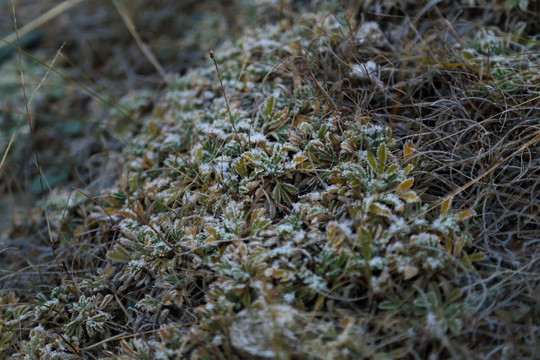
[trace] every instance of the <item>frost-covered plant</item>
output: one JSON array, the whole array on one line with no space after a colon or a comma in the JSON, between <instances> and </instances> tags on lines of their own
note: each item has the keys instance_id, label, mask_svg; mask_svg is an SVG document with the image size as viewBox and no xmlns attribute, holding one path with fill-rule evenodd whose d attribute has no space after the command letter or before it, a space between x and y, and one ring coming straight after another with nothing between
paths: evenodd
<instances>
[{"instance_id":1,"label":"frost-covered plant","mask_svg":"<svg viewBox=\"0 0 540 360\"><path fill-rule=\"evenodd\" d=\"M108 295L103 298L102 296L93 296L89 298L82 294L76 304L75 302L69 310L72 314L69 322L64 326L65 334L69 337L77 339L82 339L84 335L92 338L101 333L105 333L108 328L107 322L112 319L112 315L105 311L103 311L112 299L112 295Z\"/></svg>"},{"instance_id":2,"label":"frost-covered plant","mask_svg":"<svg viewBox=\"0 0 540 360\"><path fill-rule=\"evenodd\" d=\"M106 266L90 279L65 282L48 297L39 296L32 314L36 321L54 322L77 347L105 338L117 340L118 350L103 350L110 358L171 359L189 355L193 358L231 358L235 356L273 358L320 358L399 357L413 350L395 346L391 341L416 341L419 334L431 334L429 339L449 345L448 339L459 335L466 317L468 303L459 300L463 278L472 277L473 263L483 257L470 249L472 238L462 223L475 214L471 210L452 211L450 197L433 204L425 203L416 185L421 153L410 140L403 144L376 116L360 116L351 104L334 105L340 100L326 89L325 76L333 78L350 74L349 68L335 76L322 70L334 71L333 53L349 46L369 43L354 34L383 38L377 26L369 23L361 32L347 15L339 12L332 16L326 13L307 14L293 26L286 21L255 29L215 51L231 112L227 108L213 66L191 69L185 75L170 77L167 89L151 112L139 118L144 130L128 136L124 154L127 160L121 179L99 206L90 207L83 227L95 231L107 254L97 259ZM132 111L142 113L150 94L140 93L131 98ZM32 354L47 338L41 328L33 328L37 340L26 345ZM376 74L374 62L365 78L350 80L361 82ZM130 331L137 336L115 336ZM65 351L56 343L54 350Z\"/></svg>"},{"instance_id":3,"label":"frost-covered plant","mask_svg":"<svg viewBox=\"0 0 540 360\"><path fill-rule=\"evenodd\" d=\"M124 180L134 191L123 201L128 210L123 210L120 228L124 237L108 255L111 260L124 262L120 275L125 290L131 284L139 287L152 281L153 264L169 262L189 253L192 268L209 270L214 275L204 295L204 304L196 310L201 323L191 331L202 347L220 347L251 355L251 340L239 341L272 314L274 306L290 307L290 312L331 308L335 297L344 299L367 292L378 301L391 297L401 283L414 281L419 287L418 297L429 282L440 276L456 272L456 262L471 263L465 250L471 239L458 225L470 213L452 214L446 201L435 219L433 210L424 205L414 189L414 164L408 160L415 147L409 141L401 151L389 128L368 123L337 111L327 114L328 108L314 87L297 86L280 72L262 64L282 59L286 52L295 53L296 46L310 45L309 56L324 56L344 29L334 18L323 18L322 27L312 24L283 33L273 26L230 44L216 55L233 109L229 118L218 88L212 85L216 75L208 69L195 70L176 81L180 85L160 102L152 117L145 120L157 130L133 138L130 152L138 157L127 166L139 176ZM277 320L276 338L269 343L259 343L259 355L277 356L283 351L309 351L297 338L299 330ZM369 345L353 346L347 337L364 331L361 327L350 325L338 330L333 320L322 320L310 335L314 345L325 330L334 328L335 358L347 347L359 355ZM152 356L151 344L140 340L123 343L127 355ZM163 306L162 300L145 295L137 303L138 310L154 312ZM443 333L455 328L460 319L441 320ZM264 76L271 80L257 90L249 82L261 81ZM167 234L177 253L160 244ZM162 202L162 211L155 213L155 201ZM254 112L244 103L259 104ZM408 318L410 313L400 312L394 316ZM204 94L204 101L193 101L198 94ZM180 271L169 266L167 272ZM169 169L155 172L164 165ZM451 313L459 318L462 312ZM240 70L244 76L237 81Z\"/></svg>"},{"instance_id":4,"label":"frost-covered plant","mask_svg":"<svg viewBox=\"0 0 540 360\"><path fill-rule=\"evenodd\" d=\"M520 21L513 29L512 33L504 34L490 30L484 30L478 31L474 38L467 43L467 47L461 50L462 56L469 62L479 67L482 72L485 68L489 75L487 78L481 71L480 73L481 78L488 82L493 78L495 87L507 92L514 92L520 88L523 84L527 84L533 82L537 74L534 68L532 60L537 56L534 52L535 43L522 38L522 34L525 30L526 24Z\"/></svg>"}]
</instances>

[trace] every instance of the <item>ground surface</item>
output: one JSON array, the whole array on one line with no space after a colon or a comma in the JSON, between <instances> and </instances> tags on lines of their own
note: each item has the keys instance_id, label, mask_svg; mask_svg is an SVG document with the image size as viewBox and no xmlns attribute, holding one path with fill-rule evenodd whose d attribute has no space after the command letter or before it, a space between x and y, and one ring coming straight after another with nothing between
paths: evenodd
<instances>
[{"instance_id":1,"label":"ground surface","mask_svg":"<svg viewBox=\"0 0 540 360\"><path fill-rule=\"evenodd\" d=\"M539 356L540 310L539 242L540 102L540 4L536 1L368 1L357 3L305 1L164 1L158 7L143 1L87 1L66 2L70 8L57 8L57 1L14 1L17 24L15 28L10 2L0 3L0 34L7 38L17 27L19 41L28 54L0 52L0 283L0 350L5 357L34 359L103 358L119 359L234 358L330 359L361 358L535 358ZM56 9L55 19L26 34L23 29L51 9Z\"/></svg>"}]
</instances>

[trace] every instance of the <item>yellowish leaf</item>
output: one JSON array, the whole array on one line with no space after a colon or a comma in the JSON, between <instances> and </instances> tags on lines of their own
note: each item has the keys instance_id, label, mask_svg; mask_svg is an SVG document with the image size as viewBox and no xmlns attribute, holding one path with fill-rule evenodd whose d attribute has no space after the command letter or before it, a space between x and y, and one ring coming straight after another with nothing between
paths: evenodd
<instances>
[{"instance_id":1,"label":"yellowish leaf","mask_svg":"<svg viewBox=\"0 0 540 360\"><path fill-rule=\"evenodd\" d=\"M284 269L275 269L273 273L273 276L283 282L286 282L294 279L295 275L292 271Z\"/></svg>"},{"instance_id":2,"label":"yellowish leaf","mask_svg":"<svg viewBox=\"0 0 540 360\"><path fill-rule=\"evenodd\" d=\"M76 236L80 236L84 234L85 227L81 223L81 225L76 226L74 230L75 237Z\"/></svg>"},{"instance_id":3,"label":"yellowish leaf","mask_svg":"<svg viewBox=\"0 0 540 360\"><path fill-rule=\"evenodd\" d=\"M154 135L159 135L161 132L161 130L159 126L158 127L154 121L150 121L148 124L148 128L150 132Z\"/></svg>"},{"instance_id":4,"label":"yellowish leaf","mask_svg":"<svg viewBox=\"0 0 540 360\"><path fill-rule=\"evenodd\" d=\"M393 164L388 167L388 168L385 172L387 173L385 174L391 175L395 174L399 168L399 166L395 164Z\"/></svg>"},{"instance_id":5,"label":"yellowish leaf","mask_svg":"<svg viewBox=\"0 0 540 360\"><path fill-rule=\"evenodd\" d=\"M299 165L308 160L306 156L302 154L303 155L298 155L293 158L293 162L294 162Z\"/></svg>"},{"instance_id":6,"label":"yellowish leaf","mask_svg":"<svg viewBox=\"0 0 540 360\"><path fill-rule=\"evenodd\" d=\"M136 221L140 221L139 217L135 214L134 215L133 211L125 210L127 211L121 211L120 214L124 217L129 218Z\"/></svg>"},{"instance_id":7,"label":"yellowish leaf","mask_svg":"<svg viewBox=\"0 0 540 360\"><path fill-rule=\"evenodd\" d=\"M326 301L326 296L323 294L319 294L316 301L315 306L315 310L317 311L321 308L324 303L325 299Z\"/></svg>"},{"instance_id":8,"label":"yellowish leaf","mask_svg":"<svg viewBox=\"0 0 540 360\"><path fill-rule=\"evenodd\" d=\"M143 153L143 158L146 164L150 167L154 165L154 161L153 154L150 152L146 150Z\"/></svg>"},{"instance_id":9,"label":"yellowish leaf","mask_svg":"<svg viewBox=\"0 0 540 360\"><path fill-rule=\"evenodd\" d=\"M463 210L458 213L457 218L458 221L463 221L471 218L472 217L476 215L476 212L472 210Z\"/></svg>"},{"instance_id":10,"label":"yellowish leaf","mask_svg":"<svg viewBox=\"0 0 540 360\"><path fill-rule=\"evenodd\" d=\"M137 201L133 203L133 205L132 210L138 215L142 216L144 213L143 208L140 202L138 201Z\"/></svg>"},{"instance_id":11,"label":"yellowish leaf","mask_svg":"<svg viewBox=\"0 0 540 360\"><path fill-rule=\"evenodd\" d=\"M112 207L107 207L109 208L103 208L104 213L107 215L113 215L117 213L118 213L118 209L116 209Z\"/></svg>"},{"instance_id":12,"label":"yellowish leaf","mask_svg":"<svg viewBox=\"0 0 540 360\"><path fill-rule=\"evenodd\" d=\"M404 148L403 148L405 160L408 161L410 157L414 154L415 150L415 148L414 143L410 140L409 140L404 144Z\"/></svg>"},{"instance_id":13,"label":"yellowish leaf","mask_svg":"<svg viewBox=\"0 0 540 360\"><path fill-rule=\"evenodd\" d=\"M376 202L373 202L370 207L369 209L370 211L371 212L377 215L388 217L392 215L391 211L384 205Z\"/></svg>"},{"instance_id":14,"label":"yellowish leaf","mask_svg":"<svg viewBox=\"0 0 540 360\"><path fill-rule=\"evenodd\" d=\"M414 165L410 164L408 164L405 168L404 170L404 174L407 175L414 169Z\"/></svg>"},{"instance_id":15,"label":"yellowish leaf","mask_svg":"<svg viewBox=\"0 0 540 360\"><path fill-rule=\"evenodd\" d=\"M329 223L326 227L326 234L330 242L331 241L332 241L336 235L337 231L337 226L333 223Z\"/></svg>"},{"instance_id":16,"label":"yellowish leaf","mask_svg":"<svg viewBox=\"0 0 540 360\"><path fill-rule=\"evenodd\" d=\"M484 259L485 258L485 254L483 253L474 253L470 255L470 260L474 262L475 261L479 261Z\"/></svg>"},{"instance_id":17,"label":"yellowish leaf","mask_svg":"<svg viewBox=\"0 0 540 360\"><path fill-rule=\"evenodd\" d=\"M449 210L451 206L452 202L452 197L448 197L442 202L441 207L441 214L446 214Z\"/></svg>"},{"instance_id":18,"label":"yellowish leaf","mask_svg":"<svg viewBox=\"0 0 540 360\"><path fill-rule=\"evenodd\" d=\"M400 184L397 189L398 192L403 192L410 189L414 181L414 179L413 178L409 178L400 183Z\"/></svg>"},{"instance_id":19,"label":"yellowish leaf","mask_svg":"<svg viewBox=\"0 0 540 360\"><path fill-rule=\"evenodd\" d=\"M407 203L412 203L420 201L420 199L416 194L414 191L408 191L399 195L399 197Z\"/></svg>"},{"instance_id":20,"label":"yellowish leaf","mask_svg":"<svg viewBox=\"0 0 540 360\"><path fill-rule=\"evenodd\" d=\"M264 216L265 210L264 208L260 208L253 210L253 211L251 215L250 226L252 227L255 221Z\"/></svg>"}]
</instances>

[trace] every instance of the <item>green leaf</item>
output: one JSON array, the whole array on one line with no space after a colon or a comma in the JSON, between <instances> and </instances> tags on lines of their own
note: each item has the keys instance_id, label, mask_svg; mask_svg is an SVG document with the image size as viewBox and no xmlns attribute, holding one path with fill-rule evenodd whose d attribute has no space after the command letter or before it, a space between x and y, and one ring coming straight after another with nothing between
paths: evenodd
<instances>
[{"instance_id":1,"label":"green leaf","mask_svg":"<svg viewBox=\"0 0 540 360\"><path fill-rule=\"evenodd\" d=\"M378 167L377 162L374 156L371 152L368 151L366 155L367 157L368 163L369 165L376 174L378 174Z\"/></svg>"},{"instance_id":2,"label":"green leaf","mask_svg":"<svg viewBox=\"0 0 540 360\"><path fill-rule=\"evenodd\" d=\"M275 97L271 94L261 105L260 110L263 117L266 121L270 120L274 109L275 101Z\"/></svg>"},{"instance_id":3,"label":"green leaf","mask_svg":"<svg viewBox=\"0 0 540 360\"><path fill-rule=\"evenodd\" d=\"M107 257L112 260L114 261L123 262L128 262L131 260L131 256L121 245L117 244L112 251L107 252Z\"/></svg>"},{"instance_id":4,"label":"green leaf","mask_svg":"<svg viewBox=\"0 0 540 360\"><path fill-rule=\"evenodd\" d=\"M396 304L388 300L384 300L386 301L381 302L378 306L379 309L384 310L393 310L396 308Z\"/></svg>"},{"instance_id":5,"label":"green leaf","mask_svg":"<svg viewBox=\"0 0 540 360\"><path fill-rule=\"evenodd\" d=\"M287 183L281 183L281 186L290 194L297 194L298 190L295 186Z\"/></svg>"},{"instance_id":6,"label":"green leaf","mask_svg":"<svg viewBox=\"0 0 540 360\"><path fill-rule=\"evenodd\" d=\"M364 259L366 264L369 264L369 261L372 257L372 251L371 251L373 239L372 238L372 234L370 230L363 227L360 230L361 249L361 253Z\"/></svg>"},{"instance_id":7,"label":"green leaf","mask_svg":"<svg viewBox=\"0 0 540 360\"><path fill-rule=\"evenodd\" d=\"M390 165L386 171L386 174L391 175L395 174L399 168L398 165L394 164Z\"/></svg>"},{"instance_id":8,"label":"green leaf","mask_svg":"<svg viewBox=\"0 0 540 360\"><path fill-rule=\"evenodd\" d=\"M378 148L377 151L379 173L383 173L386 164L387 156L387 150L386 145L385 143L381 143Z\"/></svg>"},{"instance_id":9,"label":"green leaf","mask_svg":"<svg viewBox=\"0 0 540 360\"><path fill-rule=\"evenodd\" d=\"M461 288L460 290L459 288L454 290L449 294L448 294L446 298L446 302L449 303L453 301L461 296Z\"/></svg>"},{"instance_id":10,"label":"green leaf","mask_svg":"<svg viewBox=\"0 0 540 360\"><path fill-rule=\"evenodd\" d=\"M328 126L324 123L323 123L320 128L318 134L318 138L322 140L324 140L326 135L328 132Z\"/></svg>"},{"instance_id":11,"label":"green leaf","mask_svg":"<svg viewBox=\"0 0 540 360\"><path fill-rule=\"evenodd\" d=\"M461 330L461 323L458 319L452 318L453 319L448 319L447 322L449 328L451 332L455 335L459 334Z\"/></svg>"},{"instance_id":12,"label":"green leaf","mask_svg":"<svg viewBox=\"0 0 540 360\"><path fill-rule=\"evenodd\" d=\"M276 201L277 203L281 203L282 197L282 191L281 187L279 183L277 183L274 188L272 192L272 196L275 202Z\"/></svg>"}]
</instances>

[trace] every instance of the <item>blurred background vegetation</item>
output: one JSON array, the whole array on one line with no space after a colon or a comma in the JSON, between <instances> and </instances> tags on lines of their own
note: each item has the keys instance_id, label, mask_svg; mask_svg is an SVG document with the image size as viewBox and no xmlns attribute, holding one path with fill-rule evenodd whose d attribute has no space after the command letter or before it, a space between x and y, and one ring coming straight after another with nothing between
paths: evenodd
<instances>
[{"instance_id":1,"label":"blurred background vegetation","mask_svg":"<svg viewBox=\"0 0 540 360\"><path fill-rule=\"evenodd\" d=\"M232 1L183 1L165 0L159 2L159 6L150 1L104 1L96 0L59 2L51 0L36 1L28 0L1 0L0 5L0 37L12 39L11 44L0 41L0 155L5 158L0 171L0 203L4 204L0 228L17 227L17 217L27 218L38 196L54 188L73 187L84 188L90 195L96 195L118 178L119 154L123 141L113 133L114 128L134 125L125 115L115 119L116 125L106 120L112 108L117 108L116 114L124 114L135 119L151 109L156 93L138 94L141 89L157 90L164 85L164 79L145 55L123 19L131 21L138 37L149 49L165 72L182 74L189 68L205 60L207 51L219 45L224 39L233 37L241 26L239 19L250 19L238 15L239 7ZM15 30L34 25L48 13L54 14L51 19L29 32L16 34ZM42 189L36 164L37 153L45 182ZM24 50L29 52L19 57L16 50L17 38ZM21 80L21 64L24 77L24 93ZM51 66L59 72L48 70L47 65Z\"/></svg>"}]
</instances>

